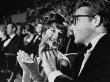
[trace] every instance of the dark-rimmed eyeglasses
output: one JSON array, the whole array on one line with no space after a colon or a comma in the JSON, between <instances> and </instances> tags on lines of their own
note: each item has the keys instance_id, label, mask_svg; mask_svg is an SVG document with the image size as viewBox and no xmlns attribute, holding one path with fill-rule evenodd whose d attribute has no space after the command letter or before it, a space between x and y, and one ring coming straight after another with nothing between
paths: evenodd
<instances>
[{"instance_id":1,"label":"dark-rimmed eyeglasses","mask_svg":"<svg viewBox=\"0 0 110 82\"><path fill-rule=\"evenodd\" d=\"M79 17L93 17L93 19L95 15L73 15L72 18L71 23L75 25L76 25L77 21Z\"/></svg>"}]
</instances>

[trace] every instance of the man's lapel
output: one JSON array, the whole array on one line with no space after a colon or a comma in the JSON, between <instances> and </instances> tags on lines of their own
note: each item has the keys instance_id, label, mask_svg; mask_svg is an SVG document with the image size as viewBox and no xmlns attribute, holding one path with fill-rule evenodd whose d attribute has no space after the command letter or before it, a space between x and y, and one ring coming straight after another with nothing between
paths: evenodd
<instances>
[{"instance_id":1,"label":"man's lapel","mask_svg":"<svg viewBox=\"0 0 110 82\"><path fill-rule=\"evenodd\" d=\"M83 68L81 74L80 72L79 78L81 76L85 76L85 73L90 72L91 72L90 69L91 71L93 67L96 63L97 57L101 54L96 54L102 51L100 51L101 49L100 48L102 47L103 43L103 41L104 43L108 36L107 34L103 36L98 42L94 48L91 52L89 57L86 62Z\"/></svg>"}]
</instances>

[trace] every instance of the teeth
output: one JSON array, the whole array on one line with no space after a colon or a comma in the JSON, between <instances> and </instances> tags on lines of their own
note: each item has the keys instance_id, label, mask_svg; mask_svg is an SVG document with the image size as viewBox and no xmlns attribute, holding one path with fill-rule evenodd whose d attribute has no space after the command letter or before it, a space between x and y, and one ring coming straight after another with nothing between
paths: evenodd
<instances>
[{"instance_id":1,"label":"teeth","mask_svg":"<svg viewBox=\"0 0 110 82\"><path fill-rule=\"evenodd\" d=\"M53 38L49 39L52 41L57 41L57 39Z\"/></svg>"}]
</instances>

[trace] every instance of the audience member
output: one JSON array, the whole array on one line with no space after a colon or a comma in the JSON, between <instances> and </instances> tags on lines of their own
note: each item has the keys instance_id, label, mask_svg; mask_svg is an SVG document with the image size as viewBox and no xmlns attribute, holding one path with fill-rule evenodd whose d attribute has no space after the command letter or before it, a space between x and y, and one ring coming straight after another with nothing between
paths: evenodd
<instances>
[{"instance_id":1,"label":"audience member","mask_svg":"<svg viewBox=\"0 0 110 82\"><path fill-rule=\"evenodd\" d=\"M21 49L22 49L23 41L21 39L16 33L17 28L15 24L13 23L9 23L6 28L6 32L9 37L4 43L3 46L3 53L5 54L7 67L8 71L12 73L12 77L13 75L13 73L14 75L16 71L17 59L16 58L18 50Z\"/></svg>"},{"instance_id":2,"label":"audience member","mask_svg":"<svg viewBox=\"0 0 110 82\"><path fill-rule=\"evenodd\" d=\"M46 50L45 52L45 43L41 45L40 46L40 55L42 55L43 65L44 70L48 78L49 82L109 82L110 80L110 54L110 34L109 36L110 28L110 2L107 0L79 0L76 4L75 13L73 10L72 17L73 19L70 28L74 33L75 39L75 43L81 43L89 47L83 49L88 51L83 51L83 53L81 53L80 54L74 62L76 63L73 70L73 74L75 75L73 79L70 79L60 71L57 68L56 63L55 59L56 61L55 51L51 50ZM89 48L88 50L86 49ZM84 60L83 58L84 55ZM85 52L85 55L84 53Z\"/></svg>"},{"instance_id":3,"label":"audience member","mask_svg":"<svg viewBox=\"0 0 110 82\"><path fill-rule=\"evenodd\" d=\"M5 72L5 67L6 69L5 65L6 67L5 56L3 53L3 49L2 51L3 48L3 45L4 43L7 39L5 31L5 27L2 26L4 25L0 25L0 70L1 72Z\"/></svg>"},{"instance_id":4,"label":"audience member","mask_svg":"<svg viewBox=\"0 0 110 82\"><path fill-rule=\"evenodd\" d=\"M46 30L43 32L43 34L42 34L42 39L41 39L41 42L40 45L42 45L42 43L46 43L47 46L45 47L46 50L51 50L51 49L54 49L54 51L56 51L56 53L58 53L58 54L56 54L56 58L57 58L57 63L56 63L57 64L57 67L59 70L62 70L63 73L68 74L69 73L69 69L70 69L70 63L68 59L65 55L62 54L60 51L58 51L59 47L60 47L62 42L62 43L65 37L67 31L67 28L63 25L63 21L62 22L60 21L60 23L58 22L59 20L58 20L59 18L57 19L53 17L53 18L50 19L50 20L46 23L47 25L46 26L47 27ZM25 79L23 79L22 81L25 81L26 82L27 80L26 79L28 79L29 82L29 76L26 76L28 74L30 73L28 71L30 71L31 72L32 70L35 70L35 69L33 69L33 67L30 67L30 66L26 65L26 63L23 62L23 60L27 60L25 59L26 57L23 58L23 57L21 57L21 53L23 55L22 53L19 52L18 54L18 60L22 68L23 68L23 70L26 73L23 75L23 78L25 78ZM32 75L31 76L33 76L32 79L35 80L35 82L37 81L44 81L45 82L46 81L46 82L48 81L47 78L42 68L42 69L41 73L39 72L41 76L41 77L39 76L38 71L36 71L38 73L34 74L34 76L33 76L33 74L31 73ZM39 64L40 64L40 67L42 66L42 59ZM42 58L42 55L41 54L39 54L40 59ZM54 16L59 15L59 14L54 14ZM38 67L38 64L35 64L36 65L36 67ZM24 67L26 67L25 69ZM24 77L25 75L26 77ZM28 78L26 78L26 77L28 77ZM40 70L40 68L39 69ZM27 69L27 71L26 70ZM30 70L30 69L32 69ZM62 16L61 16L62 17ZM63 35L64 35L64 36ZM37 69L37 68L36 69ZM37 74L37 75L36 74ZM34 77L34 78L33 78Z\"/></svg>"}]
</instances>

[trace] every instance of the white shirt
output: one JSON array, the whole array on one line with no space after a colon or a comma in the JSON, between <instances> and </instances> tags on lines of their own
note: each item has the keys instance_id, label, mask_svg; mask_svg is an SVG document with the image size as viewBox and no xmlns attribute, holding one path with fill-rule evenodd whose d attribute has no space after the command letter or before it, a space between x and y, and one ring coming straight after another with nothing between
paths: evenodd
<instances>
[{"instance_id":1,"label":"white shirt","mask_svg":"<svg viewBox=\"0 0 110 82\"><path fill-rule=\"evenodd\" d=\"M100 34L91 40L90 43L92 44L92 48L91 46L90 50L87 51L87 54L84 55L85 57L82 63L81 68L79 72L79 75L77 76L79 76L83 69L85 64L86 63L88 58L89 58L91 52L94 48L98 42L106 33L101 33L103 34ZM50 73L48 77L49 82L54 82L55 78L61 75L62 75L64 74L59 71L54 71Z\"/></svg>"},{"instance_id":2,"label":"white shirt","mask_svg":"<svg viewBox=\"0 0 110 82\"><path fill-rule=\"evenodd\" d=\"M15 35L16 34L12 34L9 39L4 42L3 46L5 47L9 44L11 40Z\"/></svg>"}]
</instances>

